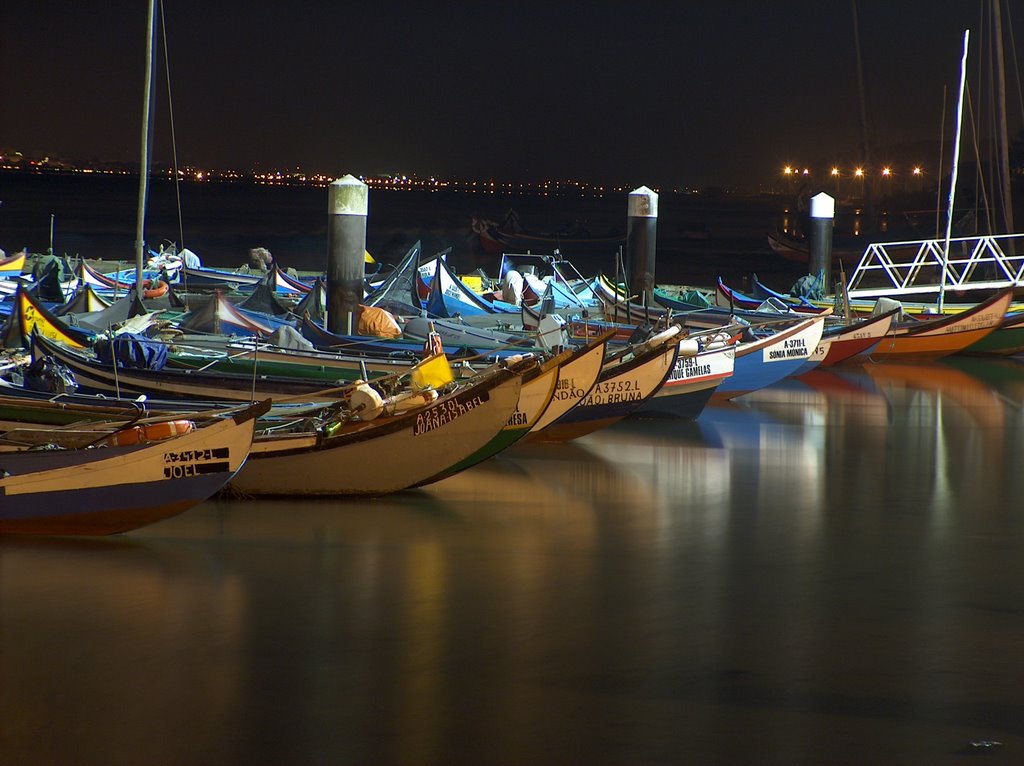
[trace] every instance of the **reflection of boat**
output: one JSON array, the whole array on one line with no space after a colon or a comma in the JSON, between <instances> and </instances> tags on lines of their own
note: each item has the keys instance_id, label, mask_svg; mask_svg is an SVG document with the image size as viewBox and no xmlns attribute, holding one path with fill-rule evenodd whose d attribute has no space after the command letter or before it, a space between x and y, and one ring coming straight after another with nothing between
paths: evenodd
<instances>
[{"instance_id":1,"label":"reflection of boat","mask_svg":"<svg viewBox=\"0 0 1024 766\"><path fill-rule=\"evenodd\" d=\"M940 397L942 401L955 403L958 409L968 414L978 426L1001 431L1005 425L1005 408L1003 400L985 383L977 377L942 361L929 364L895 364L867 365L863 367L894 406L907 404L915 392L927 392Z\"/></svg>"},{"instance_id":2,"label":"reflection of boat","mask_svg":"<svg viewBox=\"0 0 1024 766\"><path fill-rule=\"evenodd\" d=\"M982 381L997 393L1005 398L1008 404L1012 404L1018 407L1024 407L1024 359L1017 357L992 357L986 358L959 355L942 360L942 364L964 372Z\"/></svg>"}]
</instances>

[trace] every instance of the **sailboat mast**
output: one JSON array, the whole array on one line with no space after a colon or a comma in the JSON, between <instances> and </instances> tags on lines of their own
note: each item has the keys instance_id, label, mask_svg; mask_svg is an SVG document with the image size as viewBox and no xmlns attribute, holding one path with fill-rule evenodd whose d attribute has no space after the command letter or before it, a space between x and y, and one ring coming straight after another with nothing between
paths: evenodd
<instances>
[{"instance_id":1,"label":"sailboat mast","mask_svg":"<svg viewBox=\"0 0 1024 766\"><path fill-rule=\"evenodd\" d=\"M1006 109L1005 64L1002 35L1001 8L1001 0L992 0L993 16L992 14L994 49L994 54L996 128L995 132L999 162L999 176L1001 188L1002 221L1005 227L1005 234L1014 234L1013 208L1012 206Z\"/></svg>"},{"instance_id":2,"label":"sailboat mast","mask_svg":"<svg viewBox=\"0 0 1024 766\"><path fill-rule=\"evenodd\" d=\"M145 217L148 190L150 137L151 110L153 75L153 53L155 33L155 0L148 0L148 10L145 65L144 97L141 142L141 154L139 174L140 178L138 200L135 250L136 270L136 295L141 298L141 290L145 244L144 239Z\"/></svg>"},{"instance_id":3,"label":"sailboat mast","mask_svg":"<svg viewBox=\"0 0 1024 766\"><path fill-rule=\"evenodd\" d=\"M944 301L944 291L947 279L947 275L955 194L957 183L964 96L969 38L969 30L965 30L961 66L961 73L956 128L956 136L954 144L950 190L948 200L946 229L941 268L940 288L938 298L938 312L942 313Z\"/></svg>"},{"instance_id":4,"label":"sailboat mast","mask_svg":"<svg viewBox=\"0 0 1024 766\"><path fill-rule=\"evenodd\" d=\"M870 170L871 157L862 58L859 30L859 17L856 0L851 0L853 17L853 28L855 47L861 130L861 156L862 166L865 170L865 206L867 213L867 224L868 230L873 232L876 225L873 182L874 175Z\"/></svg>"}]
</instances>

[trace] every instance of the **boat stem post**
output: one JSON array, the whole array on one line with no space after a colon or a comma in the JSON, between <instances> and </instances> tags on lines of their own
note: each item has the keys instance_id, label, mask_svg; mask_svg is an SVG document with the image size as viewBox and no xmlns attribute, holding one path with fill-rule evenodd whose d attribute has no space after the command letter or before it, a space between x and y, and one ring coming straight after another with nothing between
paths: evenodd
<instances>
[{"instance_id":1,"label":"boat stem post","mask_svg":"<svg viewBox=\"0 0 1024 766\"><path fill-rule=\"evenodd\" d=\"M627 248L627 272L631 288L641 297L645 306L654 305L656 240L658 205L658 194L644 185L629 194L628 203Z\"/></svg>"},{"instance_id":2,"label":"boat stem post","mask_svg":"<svg viewBox=\"0 0 1024 766\"><path fill-rule=\"evenodd\" d=\"M366 222L368 207L368 186L350 174L329 184L328 231L329 248L327 270L327 330L337 334L353 334L359 305L363 295L364 269L366 245Z\"/></svg>"},{"instance_id":3,"label":"boat stem post","mask_svg":"<svg viewBox=\"0 0 1024 766\"><path fill-rule=\"evenodd\" d=\"M835 202L833 198L825 192L821 192L810 199L809 261L808 266L810 276L821 278L823 291L831 292L831 263Z\"/></svg>"}]
</instances>

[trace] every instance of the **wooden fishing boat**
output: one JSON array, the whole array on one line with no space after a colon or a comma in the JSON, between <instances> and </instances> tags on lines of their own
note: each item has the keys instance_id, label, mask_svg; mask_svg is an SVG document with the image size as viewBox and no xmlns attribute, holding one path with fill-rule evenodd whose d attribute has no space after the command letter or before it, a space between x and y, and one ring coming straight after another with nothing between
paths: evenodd
<instances>
[{"instance_id":1,"label":"wooden fishing boat","mask_svg":"<svg viewBox=\"0 0 1024 766\"><path fill-rule=\"evenodd\" d=\"M435 272L430 284L430 291L425 306L429 314L438 317L449 318L457 316L469 317L495 314L520 315L520 306L498 300L488 300L475 293L452 272L445 259L437 258Z\"/></svg>"},{"instance_id":2,"label":"wooden fishing boat","mask_svg":"<svg viewBox=\"0 0 1024 766\"><path fill-rule=\"evenodd\" d=\"M251 447L256 417L270 405L264 402L222 416L201 427L182 430L181 434L158 439L155 435L157 423L147 423L148 431L135 432L143 426L107 431L89 431L85 435L103 446L70 448L30 449L18 443L11 434L5 435L0 460L0 534L18 533L44 535L105 535L133 530L183 512L218 492L243 464ZM48 428L48 440L61 436L61 432ZM165 420L162 433L172 433Z\"/></svg>"},{"instance_id":3,"label":"wooden fishing boat","mask_svg":"<svg viewBox=\"0 0 1024 766\"><path fill-rule=\"evenodd\" d=\"M81 349L90 346L95 336L94 332L87 332L69 325L55 314L27 290L20 288L15 295L15 306L11 316L11 321L14 325L11 334L18 336L23 346L28 349L32 335L41 336L73 348Z\"/></svg>"},{"instance_id":4,"label":"wooden fishing boat","mask_svg":"<svg viewBox=\"0 0 1024 766\"><path fill-rule=\"evenodd\" d=\"M721 328L735 321L755 325L767 322L777 323L780 318L789 318L795 321L805 318L809 313L793 311L790 307L777 305L769 309L747 309L712 306L689 308L679 302L672 302L665 292L660 293L662 302L673 305L667 307L660 305L643 305L629 299L609 280L603 276L594 281L595 293L602 306L602 315L606 321L636 325L650 325L667 322L670 315L672 321L681 323L685 328L699 330ZM832 313L823 310L822 314Z\"/></svg>"},{"instance_id":5,"label":"wooden fishing boat","mask_svg":"<svg viewBox=\"0 0 1024 766\"><path fill-rule=\"evenodd\" d=\"M828 326L824 329L819 348L824 343L829 344L819 363L823 368L866 357L886 335L899 312L897 308L872 317L855 320L848 324Z\"/></svg>"},{"instance_id":6,"label":"wooden fishing boat","mask_svg":"<svg viewBox=\"0 0 1024 766\"><path fill-rule=\"evenodd\" d=\"M437 474L417 483L417 486L433 483L456 474L480 463L499 453L529 433L551 403L558 380L560 367L574 356L583 353L586 349L571 349L537 363L536 359L526 360L531 362L525 370L520 370L521 362L505 361L510 367L520 373L522 385L518 404L501 430L487 443L466 457Z\"/></svg>"},{"instance_id":7,"label":"wooden fishing boat","mask_svg":"<svg viewBox=\"0 0 1024 766\"><path fill-rule=\"evenodd\" d=\"M43 356L51 356L69 369L83 391L108 395L136 397L142 395L164 399L196 399L225 402L250 402L256 399L270 398L275 401L334 402L342 396L341 388L328 386L320 381L262 375L246 375L163 368L158 370L118 367L100 362L95 358L36 334L32 339L31 351L33 362Z\"/></svg>"},{"instance_id":8,"label":"wooden fishing boat","mask_svg":"<svg viewBox=\"0 0 1024 766\"><path fill-rule=\"evenodd\" d=\"M410 347L407 353L392 355L385 351L353 353L285 348L251 338L226 338L214 336L196 336L186 335L174 340L169 344L167 367L176 369L247 376L257 375L283 379L290 378L319 382L325 388L360 379L371 380L408 373L413 365L422 358L423 346Z\"/></svg>"},{"instance_id":9,"label":"wooden fishing boat","mask_svg":"<svg viewBox=\"0 0 1024 766\"><path fill-rule=\"evenodd\" d=\"M532 432L539 432L559 420L578 404L586 400L597 384L603 368L608 351L608 346L613 336L613 332L607 332L590 339L579 353L574 354L560 366L555 391L550 404L531 429Z\"/></svg>"},{"instance_id":10,"label":"wooden fishing boat","mask_svg":"<svg viewBox=\"0 0 1024 766\"><path fill-rule=\"evenodd\" d=\"M593 339L584 345L567 349L522 373L523 389L515 412L495 439L473 454L425 483L429 483L448 477L479 463L503 450L529 433L559 418L581 400L570 393L577 380L591 389L596 382L602 365L609 335Z\"/></svg>"},{"instance_id":11,"label":"wooden fishing boat","mask_svg":"<svg viewBox=\"0 0 1024 766\"><path fill-rule=\"evenodd\" d=\"M631 417L666 417L678 419L697 419L723 381L733 374L735 363L735 343L727 336L723 338L700 339L700 346L696 353L680 353L669 376L661 387L632 413ZM680 344L697 343L697 339L684 339Z\"/></svg>"},{"instance_id":12,"label":"wooden fishing boat","mask_svg":"<svg viewBox=\"0 0 1024 766\"><path fill-rule=\"evenodd\" d=\"M515 211L509 211L501 225L494 221L476 218L472 219L472 229L477 235L484 252L495 255L510 252L571 247L576 250L597 247L611 250L625 241L624 235L597 236L580 226L573 226L561 232L538 232L525 229L520 222L518 215Z\"/></svg>"},{"instance_id":13,"label":"wooden fishing boat","mask_svg":"<svg viewBox=\"0 0 1024 766\"><path fill-rule=\"evenodd\" d=\"M194 268L183 266L179 273L179 281L186 285L189 290L200 291L212 291L217 289L228 292L253 290L263 280L266 275L260 272L244 272L210 268L206 267Z\"/></svg>"},{"instance_id":14,"label":"wooden fishing boat","mask_svg":"<svg viewBox=\"0 0 1024 766\"><path fill-rule=\"evenodd\" d=\"M360 335L346 335L332 333L321 324L312 321L304 315L299 323L300 334L318 350L347 353L375 355L388 355L394 357L418 357L423 347L423 338L416 337L418 332L409 337L383 338ZM443 350L451 360L468 357L491 361L502 356L515 355L532 349L533 345L524 338L522 343L506 348L496 347L491 339L478 346L470 333L450 332L444 324L439 324L436 329L442 337Z\"/></svg>"},{"instance_id":15,"label":"wooden fishing boat","mask_svg":"<svg viewBox=\"0 0 1024 766\"><path fill-rule=\"evenodd\" d=\"M1024 352L1024 311L1010 311L991 333L974 342L958 353L964 354L990 356L1011 356Z\"/></svg>"},{"instance_id":16,"label":"wooden fishing boat","mask_svg":"<svg viewBox=\"0 0 1024 766\"><path fill-rule=\"evenodd\" d=\"M819 342L824 328L825 315L814 315L763 337L748 341L741 342L736 346L733 375L725 379L712 395L712 400L730 399L768 386L794 374L802 368Z\"/></svg>"},{"instance_id":17,"label":"wooden fishing boat","mask_svg":"<svg viewBox=\"0 0 1024 766\"><path fill-rule=\"evenodd\" d=\"M63 316L71 314L88 314L103 311L111 306L111 301L100 295L91 284L80 282L71 295L63 305L55 307L53 312L55 316Z\"/></svg>"},{"instance_id":18,"label":"wooden fishing boat","mask_svg":"<svg viewBox=\"0 0 1024 766\"><path fill-rule=\"evenodd\" d=\"M180 317L175 326L184 332L205 333L216 335L250 336L265 337L271 334L283 324L291 323L265 314L260 314L246 310L228 300L223 291L218 289L213 291L212 297L202 305Z\"/></svg>"},{"instance_id":19,"label":"wooden fishing boat","mask_svg":"<svg viewBox=\"0 0 1024 766\"><path fill-rule=\"evenodd\" d=\"M933 319L902 322L895 326L882 339L870 354L870 360L877 361L932 360L960 352L991 334L1002 323L1013 298L1013 287L1007 287L970 309L956 314L943 315Z\"/></svg>"},{"instance_id":20,"label":"wooden fishing boat","mask_svg":"<svg viewBox=\"0 0 1024 766\"><path fill-rule=\"evenodd\" d=\"M11 280L20 276L25 268L27 255L24 251L0 260L0 280Z\"/></svg>"},{"instance_id":21,"label":"wooden fishing boat","mask_svg":"<svg viewBox=\"0 0 1024 766\"><path fill-rule=\"evenodd\" d=\"M661 387L673 371L680 349L678 337L681 329L677 324L642 343L619 350L606 360L596 383L588 395L558 419L542 428L533 430L523 441L566 441L580 437L616 422L628 416Z\"/></svg>"},{"instance_id":22,"label":"wooden fishing boat","mask_svg":"<svg viewBox=\"0 0 1024 766\"><path fill-rule=\"evenodd\" d=\"M229 484L235 491L248 495L302 496L382 495L414 486L446 472L494 439L515 412L523 383L519 373L498 364L428 404L391 415L386 413L369 421L356 420L309 431L263 433L255 439L249 460Z\"/></svg>"},{"instance_id":23,"label":"wooden fishing boat","mask_svg":"<svg viewBox=\"0 0 1024 766\"><path fill-rule=\"evenodd\" d=\"M810 314L822 313L828 311L830 307L822 303L813 303L806 298L789 296L771 290L757 281L754 276L755 295L748 295L726 285L720 276L717 280L715 292L715 302L717 306L725 308L734 308L748 310L755 310L767 302L795 312Z\"/></svg>"}]
</instances>

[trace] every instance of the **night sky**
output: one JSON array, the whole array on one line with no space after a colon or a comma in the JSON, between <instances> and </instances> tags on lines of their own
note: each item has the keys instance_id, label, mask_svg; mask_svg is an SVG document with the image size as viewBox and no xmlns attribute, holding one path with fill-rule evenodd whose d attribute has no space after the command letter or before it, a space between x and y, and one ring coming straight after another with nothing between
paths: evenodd
<instances>
[{"instance_id":1,"label":"night sky","mask_svg":"<svg viewBox=\"0 0 1024 766\"><path fill-rule=\"evenodd\" d=\"M846 0L758 2L458 2L221 2L167 0L165 8L174 126L179 164L246 170L275 168L365 175L392 172L505 180L579 178L594 183L626 183L670 186L752 184L778 174L786 162L808 163L857 153L861 138L852 3ZM138 161L142 103L146 1L46 3L35 0L5 0L0 5L0 147L104 161ZM988 42L980 32L981 3L967 0L859 0L858 5L871 144L887 146L941 138L945 90L947 140L952 137L963 33L970 27L973 68ZM158 59L154 162L171 161L163 44ZM1020 124L1019 89L1011 66L1009 78L1011 132ZM1013 26L1023 30L1024 7L1014 6Z\"/></svg>"}]
</instances>

